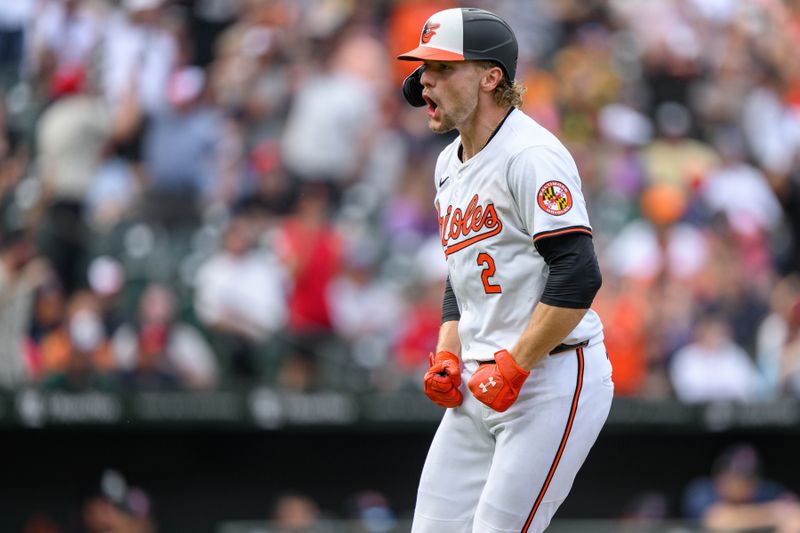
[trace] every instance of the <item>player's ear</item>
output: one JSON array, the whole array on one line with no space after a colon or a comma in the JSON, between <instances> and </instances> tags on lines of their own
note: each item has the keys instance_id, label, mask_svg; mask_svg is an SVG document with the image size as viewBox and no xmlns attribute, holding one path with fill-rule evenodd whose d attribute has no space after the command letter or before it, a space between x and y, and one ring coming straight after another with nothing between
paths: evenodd
<instances>
[{"instance_id":1,"label":"player's ear","mask_svg":"<svg viewBox=\"0 0 800 533\"><path fill-rule=\"evenodd\" d=\"M487 92L492 92L501 83L503 75L502 69L498 65L493 65L485 69L481 77L481 89Z\"/></svg>"}]
</instances>

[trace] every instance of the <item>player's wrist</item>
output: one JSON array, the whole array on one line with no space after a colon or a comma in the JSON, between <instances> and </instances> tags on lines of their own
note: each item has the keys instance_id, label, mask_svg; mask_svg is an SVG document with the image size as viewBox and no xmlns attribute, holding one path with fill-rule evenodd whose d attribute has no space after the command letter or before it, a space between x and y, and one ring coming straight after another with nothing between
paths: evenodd
<instances>
[{"instance_id":1,"label":"player's wrist","mask_svg":"<svg viewBox=\"0 0 800 533\"><path fill-rule=\"evenodd\" d=\"M458 356L450 351L444 350L438 350L435 354L431 353L430 357L431 365L445 361L451 361L456 364L460 364L460 360Z\"/></svg>"},{"instance_id":2,"label":"player's wrist","mask_svg":"<svg viewBox=\"0 0 800 533\"><path fill-rule=\"evenodd\" d=\"M495 353L495 360L504 359L507 365L516 372L528 376L530 373L531 367L520 361L517 358L513 353L504 349Z\"/></svg>"}]
</instances>

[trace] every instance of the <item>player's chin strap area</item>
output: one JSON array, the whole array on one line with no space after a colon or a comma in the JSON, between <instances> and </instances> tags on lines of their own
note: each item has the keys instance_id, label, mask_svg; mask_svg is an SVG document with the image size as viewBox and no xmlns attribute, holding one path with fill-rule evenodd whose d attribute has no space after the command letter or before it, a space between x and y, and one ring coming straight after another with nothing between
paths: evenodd
<instances>
[{"instance_id":1,"label":"player's chin strap area","mask_svg":"<svg viewBox=\"0 0 800 533\"><path fill-rule=\"evenodd\" d=\"M424 65L419 67L415 70L404 80L402 88L403 95L409 104L415 107L422 107L426 105L424 98L422 97L423 87L421 83L421 75L425 68Z\"/></svg>"}]
</instances>

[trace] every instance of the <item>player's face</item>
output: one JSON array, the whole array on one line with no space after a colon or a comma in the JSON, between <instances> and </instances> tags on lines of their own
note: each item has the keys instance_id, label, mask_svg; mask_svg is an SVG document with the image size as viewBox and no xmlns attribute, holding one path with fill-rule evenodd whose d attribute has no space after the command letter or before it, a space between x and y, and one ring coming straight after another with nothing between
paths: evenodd
<instances>
[{"instance_id":1,"label":"player's face","mask_svg":"<svg viewBox=\"0 0 800 533\"><path fill-rule=\"evenodd\" d=\"M429 128L436 133L444 133L459 128L470 121L476 114L478 103L480 72L471 62L425 61L425 69L421 77L421 82L424 88L423 97L427 103L427 113L429 117Z\"/></svg>"}]
</instances>

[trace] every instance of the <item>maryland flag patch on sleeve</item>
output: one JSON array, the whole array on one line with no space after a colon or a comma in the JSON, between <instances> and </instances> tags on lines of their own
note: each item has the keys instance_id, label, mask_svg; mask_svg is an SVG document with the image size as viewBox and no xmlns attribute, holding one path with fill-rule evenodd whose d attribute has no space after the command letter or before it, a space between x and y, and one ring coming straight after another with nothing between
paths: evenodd
<instances>
[{"instance_id":1,"label":"maryland flag patch on sleeve","mask_svg":"<svg viewBox=\"0 0 800 533\"><path fill-rule=\"evenodd\" d=\"M538 190L537 201L540 208L551 215L558 216L563 215L569 211L573 204L572 196L567 186L563 183L559 181L548 181Z\"/></svg>"}]
</instances>

